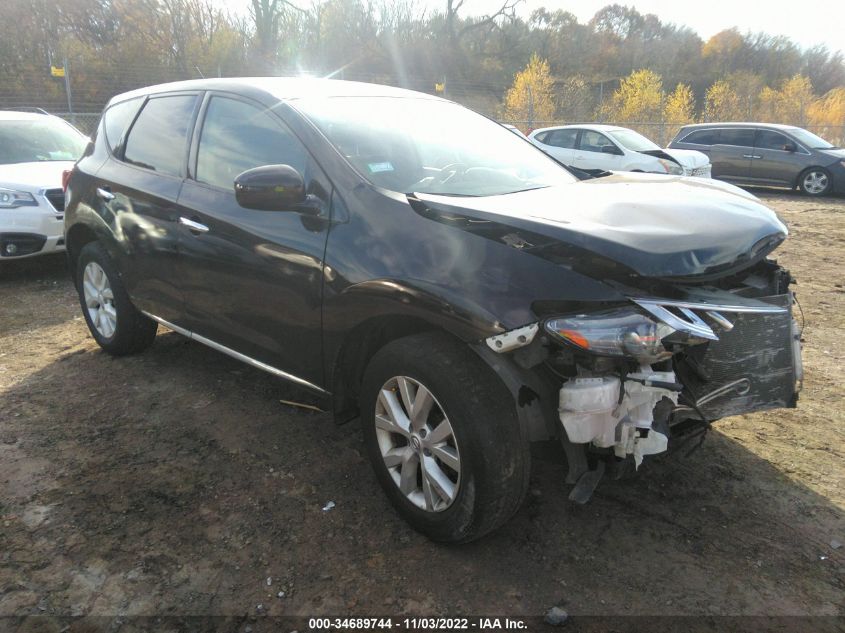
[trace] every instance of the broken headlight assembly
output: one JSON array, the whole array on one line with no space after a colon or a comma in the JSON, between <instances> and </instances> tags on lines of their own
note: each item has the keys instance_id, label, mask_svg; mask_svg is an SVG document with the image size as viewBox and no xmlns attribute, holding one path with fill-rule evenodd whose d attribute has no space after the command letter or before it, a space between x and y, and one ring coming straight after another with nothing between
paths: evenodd
<instances>
[{"instance_id":1,"label":"broken headlight assembly","mask_svg":"<svg viewBox=\"0 0 845 633\"><path fill-rule=\"evenodd\" d=\"M673 354L663 343L664 339L676 333L675 329L663 323L656 321L641 313L634 308L623 307L595 313L551 318L544 323L545 330L552 336L581 350L595 355L633 359L642 364L651 364L670 358Z\"/></svg>"}]
</instances>

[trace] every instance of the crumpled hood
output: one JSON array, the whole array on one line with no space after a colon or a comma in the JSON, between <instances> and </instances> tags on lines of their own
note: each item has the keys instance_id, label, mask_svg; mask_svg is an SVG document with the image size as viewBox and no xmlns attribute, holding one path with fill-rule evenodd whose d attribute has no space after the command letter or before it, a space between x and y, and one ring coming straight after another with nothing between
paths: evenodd
<instances>
[{"instance_id":1,"label":"crumpled hood","mask_svg":"<svg viewBox=\"0 0 845 633\"><path fill-rule=\"evenodd\" d=\"M566 185L497 196L461 197L415 194L431 211L501 224L552 238L558 243L589 251L614 261L645 277L688 277L738 269L757 261L775 248L788 234L786 226L754 196L728 183L649 174L621 173Z\"/></svg>"},{"instance_id":2,"label":"crumpled hood","mask_svg":"<svg viewBox=\"0 0 845 633\"><path fill-rule=\"evenodd\" d=\"M58 188L62 187L62 172L73 168L75 161L40 161L36 162L18 163L0 165L0 187L12 188L35 193L42 189Z\"/></svg>"},{"instance_id":3,"label":"crumpled hood","mask_svg":"<svg viewBox=\"0 0 845 633\"><path fill-rule=\"evenodd\" d=\"M710 161L708 156L702 152L694 150L689 150L666 148L663 151L677 161L681 166L690 169L706 166Z\"/></svg>"}]
</instances>

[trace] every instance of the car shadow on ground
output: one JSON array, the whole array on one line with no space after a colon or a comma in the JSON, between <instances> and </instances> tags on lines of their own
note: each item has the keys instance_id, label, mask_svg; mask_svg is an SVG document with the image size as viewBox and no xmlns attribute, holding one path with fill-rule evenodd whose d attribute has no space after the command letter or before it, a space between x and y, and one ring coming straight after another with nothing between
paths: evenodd
<instances>
[{"instance_id":1,"label":"car shadow on ground","mask_svg":"<svg viewBox=\"0 0 845 633\"><path fill-rule=\"evenodd\" d=\"M370 470L356 423L336 427L330 415L283 405L280 400L308 400L298 389L169 332L142 355L111 359L89 341L5 390L0 418L0 512L5 527L0 535L0 615L47 614L141 615L218 614L232 615L425 613L456 614L541 614L556 604L575 614L833 615L842 613L843 555L828 544L845 530L841 508L797 482L715 427L699 450L651 460L634 479L603 481L589 505L570 504L563 463L535 459L531 490L523 508L502 530L465 546L440 546L411 531L393 512Z\"/></svg>"}]
</instances>

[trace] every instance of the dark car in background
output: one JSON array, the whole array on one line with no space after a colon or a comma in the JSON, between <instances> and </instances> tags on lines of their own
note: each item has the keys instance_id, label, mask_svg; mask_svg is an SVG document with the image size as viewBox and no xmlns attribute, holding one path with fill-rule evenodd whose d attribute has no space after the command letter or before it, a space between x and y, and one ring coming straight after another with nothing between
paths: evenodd
<instances>
[{"instance_id":1,"label":"dark car in background","mask_svg":"<svg viewBox=\"0 0 845 633\"><path fill-rule=\"evenodd\" d=\"M845 151L804 129L787 125L755 123L704 123L684 126L669 144L669 148L698 150L709 155L712 166L712 177L738 184L798 188L807 195L818 196L833 193L845 193Z\"/></svg>"},{"instance_id":2,"label":"dark car in background","mask_svg":"<svg viewBox=\"0 0 845 633\"><path fill-rule=\"evenodd\" d=\"M515 133L457 104L419 93L353 82L297 79L209 79L158 86L116 96L107 106L92 143L69 177L65 226L68 254L85 320L98 345L114 356L138 352L152 344L158 324L300 386L323 398L339 423L360 417L367 452L383 489L404 519L436 541L475 539L505 522L521 505L530 479L530 441L560 439L566 452L573 500L586 501L605 470L640 465L645 456L666 451L670 438L703 431L714 419L755 410L795 406L801 361L789 274L768 256L787 236L786 226L755 197L725 182L633 173L580 180Z\"/></svg>"}]
</instances>

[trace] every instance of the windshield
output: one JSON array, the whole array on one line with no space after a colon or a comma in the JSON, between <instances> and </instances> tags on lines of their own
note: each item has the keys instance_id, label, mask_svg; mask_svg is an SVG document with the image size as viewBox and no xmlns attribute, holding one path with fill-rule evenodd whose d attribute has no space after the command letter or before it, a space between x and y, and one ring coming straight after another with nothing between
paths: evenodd
<instances>
[{"instance_id":1,"label":"windshield","mask_svg":"<svg viewBox=\"0 0 845 633\"><path fill-rule=\"evenodd\" d=\"M0 164L46 161L58 161L77 160L84 150L87 140L84 136L63 121L45 116L37 119L5 120L0 121Z\"/></svg>"},{"instance_id":2,"label":"windshield","mask_svg":"<svg viewBox=\"0 0 845 633\"><path fill-rule=\"evenodd\" d=\"M609 131L610 136L625 148L631 151L639 152L652 151L661 149L658 145L642 135L632 130L624 129Z\"/></svg>"},{"instance_id":3,"label":"windshield","mask_svg":"<svg viewBox=\"0 0 845 633\"><path fill-rule=\"evenodd\" d=\"M294 105L316 125L362 176L375 185L403 193L415 192L446 195L473 196L497 195L531 189L575 182L574 176L522 138L498 124L461 106L440 100L388 97L334 97L296 101Z\"/></svg>"},{"instance_id":4,"label":"windshield","mask_svg":"<svg viewBox=\"0 0 845 633\"><path fill-rule=\"evenodd\" d=\"M832 149L834 146L820 137L802 128L791 128L787 131L800 142L804 145L812 149Z\"/></svg>"}]
</instances>

